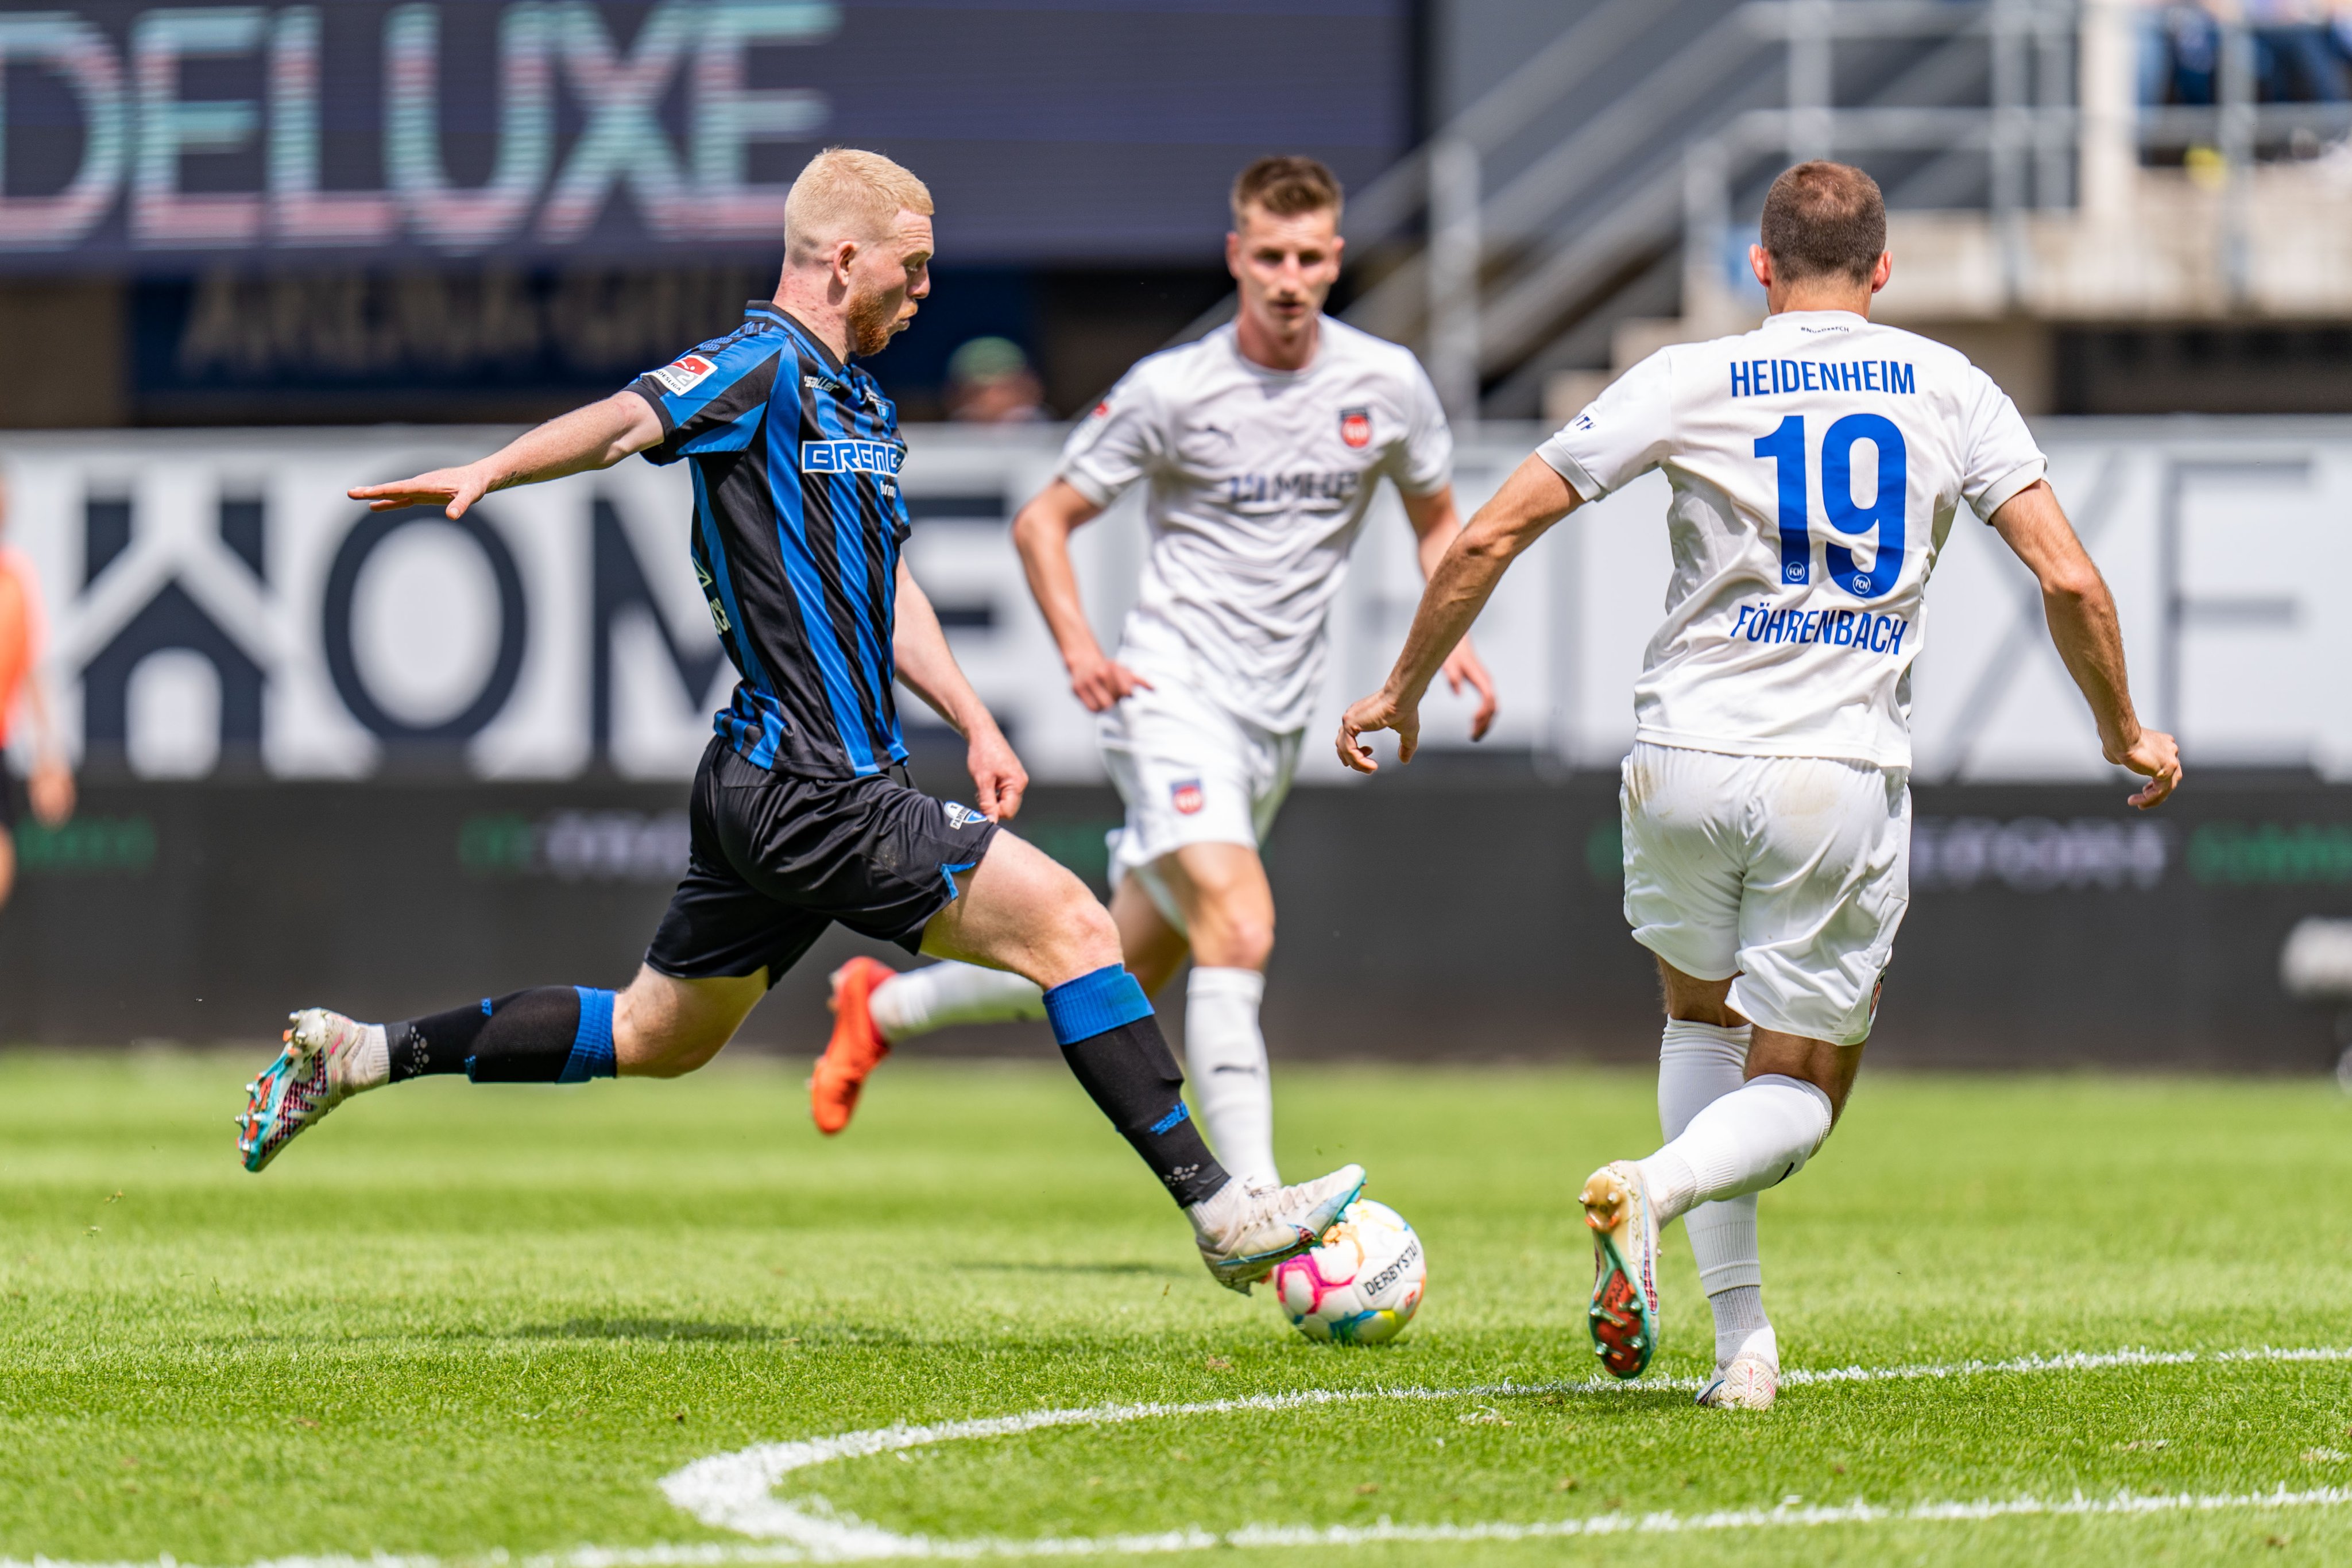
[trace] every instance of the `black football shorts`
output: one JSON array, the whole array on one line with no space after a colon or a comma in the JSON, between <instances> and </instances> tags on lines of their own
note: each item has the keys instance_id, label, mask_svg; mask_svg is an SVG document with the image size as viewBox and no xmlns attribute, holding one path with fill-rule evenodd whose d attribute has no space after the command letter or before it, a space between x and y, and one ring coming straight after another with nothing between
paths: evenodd
<instances>
[{"instance_id":1,"label":"black football shorts","mask_svg":"<svg viewBox=\"0 0 2352 1568\"><path fill-rule=\"evenodd\" d=\"M958 894L952 876L980 863L998 828L973 810L923 795L902 766L855 779L808 779L765 770L714 737L698 768L692 791L690 862L645 957L660 973L682 978L749 976L765 966L772 987L834 922L918 953L926 923Z\"/></svg>"},{"instance_id":2,"label":"black football shorts","mask_svg":"<svg viewBox=\"0 0 2352 1568\"><path fill-rule=\"evenodd\" d=\"M19 807L17 796L20 786L4 760L0 760L0 833L13 833L19 818Z\"/></svg>"}]
</instances>

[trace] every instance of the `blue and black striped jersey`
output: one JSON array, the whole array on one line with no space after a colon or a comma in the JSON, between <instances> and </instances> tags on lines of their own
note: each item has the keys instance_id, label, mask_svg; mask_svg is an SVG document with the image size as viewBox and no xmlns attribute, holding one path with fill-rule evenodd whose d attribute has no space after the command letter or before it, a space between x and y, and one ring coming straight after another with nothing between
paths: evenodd
<instances>
[{"instance_id":1,"label":"blue and black striped jersey","mask_svg":"<svg viewBox=\"0 0 2352 1568\"><path fill-rule=\"evenodd\" d=\"M630 387L658 412L666 437L643 455L657 464L690 458L695 511L692 556L720 639L740 678L730 704L715 716L717 733L753 765L810 778L846 778L873 774L908 756L894 706L892 639L897 566L911 525L896 476L905 456L893 406L866 371L841 362L817 336L772 302L753 301L741 328L637 379Z\"/></svg>"}]
</instances>

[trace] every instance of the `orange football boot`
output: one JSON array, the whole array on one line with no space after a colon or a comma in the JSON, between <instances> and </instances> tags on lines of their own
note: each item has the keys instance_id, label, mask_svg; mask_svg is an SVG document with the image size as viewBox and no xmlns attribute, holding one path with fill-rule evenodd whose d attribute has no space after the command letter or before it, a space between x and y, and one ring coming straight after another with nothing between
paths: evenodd
<instances>
[{"instance_id":1,"label":"orange football boot","mask_svg":"<svg viewBox=\"0 0 2352 1568\"><path fill-rule=\"evenodd\" d=\"M809 1084L813 1119L821 1133L832 1136L845 1128L852 1118L866 1078L891 1049L871 1019L869 1001L873 990L898 972L873 957L853 957L832 973L834 1027L826 1050L815 1064Z\"/></svg>"}]
</instances>

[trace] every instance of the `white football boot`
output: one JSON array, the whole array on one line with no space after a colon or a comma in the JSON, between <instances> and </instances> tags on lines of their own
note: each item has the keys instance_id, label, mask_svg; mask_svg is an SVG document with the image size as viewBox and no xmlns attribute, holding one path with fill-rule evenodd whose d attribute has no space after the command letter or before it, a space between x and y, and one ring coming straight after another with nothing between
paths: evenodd
<instances>
[{"instance_id":1,"label":"white football boot","mask_svg":"<svg viewBox=\"0 0 2352 1568\"><path fill-rule=\"evenodd\" d=\"M1325 1176L1297 1185L1248 1193L1236 1178L1214 1197L1189 1210L1195 1219L1198 1248L1208 1269L1219 1283L1245 1295L1281 1261L1311 1249L1361 1191L1367 1176L1360 1165L1349 1164Z\"/></svg>"},{"instance_id":2,"label":"white football boot","mask_svg":"<svg viewBox=\"0 0 2352 1568\"><path fill-rule=\"evenodd\" d=\"M1596 1354L1606 1371L1622 1380L1638 1376L1648 1367L1658 1347L1657 1226L1646 1185L1634 1161L1617 1161L1596 1171L1585 1183L1580 1197L1594 1237L1596 1273L1588 1315Z\"/></svg>"},{"instance_id":3,"label":"white football boot","mask_svg":"<svg viewBox=\"0 0 2352 1568\"><path fill-rule=\"evenodd\" d=\"M1696 1395L1696 1404L1710 1408L1763 1411L1773 1407L1780 1377L1775 1359L1759 1352L1745 1350L1717 1368L1711 1379Z\"/></svg>"},{"instance_id":4,"label":"white football boot","mask_svg":"<svg viewBox=\"0 0 2352 1568\"><path fill-rule=\"evenodd\" d=\"M309 1009L290 1015L282 1052L247 1086L247 1107L236 1120L241 1134L237 1146L247 1170L258 1173L292 1138L367 1084L355 1081L354 1058L368 1044L372 1027L323 1009Z\"/></svg>"}]
</instances>

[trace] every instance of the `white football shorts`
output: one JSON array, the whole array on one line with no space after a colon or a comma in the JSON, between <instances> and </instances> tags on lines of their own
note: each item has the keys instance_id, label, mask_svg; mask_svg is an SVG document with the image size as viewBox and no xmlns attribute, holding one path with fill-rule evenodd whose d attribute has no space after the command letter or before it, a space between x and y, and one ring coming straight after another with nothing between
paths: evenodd
<instances>
[{"instance_id":1,"label":"white football shorts","mask_svg":"<svg viewBox=\"0 0 2352 1568\"><path fill-rule=\"evenodd\" d=\"M1860 1044L1869 1035L1875 993L1907 904L1910 813L1906 770L1833 758L1747 757L1637 743L1622 767L1624 913L1637 940L1678 970L1703 980L1733 979L1727 1005L1759 1027L1843 1045Z\"/></svg>"},{"instance_id":2,"label":"white football shorts","mask_svg":"<svg viewBox=\"0 0 2352 1568\"><path fill-rule=\"evenodd\" d=\"M1181 912L1155 866L1160 859L1185 845L1215 841L1260 847L1292 785L1304 731L1271 731L1232 714L1196 690L1155 673L1138 671L1154 685L1129 695L1098 719L1098 739L1108 772L1126 806L1125 826L1110 834L1110 883L1133 874L1174 929L1187 930Z\"/></svg>"}]
</instances>

